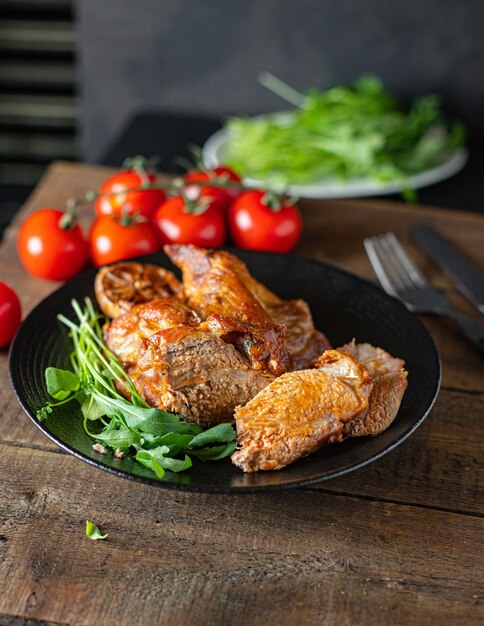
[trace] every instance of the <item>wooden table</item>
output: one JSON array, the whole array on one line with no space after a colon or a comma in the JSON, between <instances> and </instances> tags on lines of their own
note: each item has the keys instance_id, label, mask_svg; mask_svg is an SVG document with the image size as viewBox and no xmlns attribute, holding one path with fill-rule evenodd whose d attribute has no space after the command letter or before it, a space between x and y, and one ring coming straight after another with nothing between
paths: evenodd
<instances>
[{"instance_id":1,"label":"wooden table","mask_svg":"<svg viewBox=\"0 0 484 626\"><path fill-rule=\"evenodd\" d=\"M184 624L210 625L359 624L478 624L484 621L479 602L483 581L482 548L482 435L484 428L484 360L447 321L424 317L443 358L443 387L432 414L411 438L385 457L356 472L318 486L267 495L213 495L167 491L113 477L62 452L31 424L16 402L8 380L6 352L0 353L0 624L12 626L48 624L121 625ZM433 283L443 288L454 302L480 319L449 283L412 244L410 228L418 219L434 225L484 270L484 218L475 215L380 201L304 201L305 234L297 252L324 260L366 277L374 278L362 245L363 237L392 229L402 238ZM44 206L63 206L66 199L98 186L110 169L61 163L52 166L8 232L0 253L0 279L16 287L22 298L25 313L58 285L28 277L18 262L14 245L19 222L30 212ZM91 542L84 535L85 519L96 521L109 536L105 542Z\"/></svg>"}]
</instances>

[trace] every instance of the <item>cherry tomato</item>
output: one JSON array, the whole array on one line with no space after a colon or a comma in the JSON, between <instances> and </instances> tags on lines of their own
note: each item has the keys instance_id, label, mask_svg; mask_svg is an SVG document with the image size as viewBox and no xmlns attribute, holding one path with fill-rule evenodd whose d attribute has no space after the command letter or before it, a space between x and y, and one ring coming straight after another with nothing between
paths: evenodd
<instances>
[{"instance_id":1,"label":"cherry tomato","mask_svg":"<svg viewBox=\"0 0 484 626\"><path fill-rule=\"evenodd\" d=\"M17 242L18 253L21 261L26 270L36 276L46 279L62 281L71 278L80 272L87 262L87 244L79 225L63 211L53 208L45 208L34 213L25 220L20 229Z\"/></svg>"},{"instance_id":2,"label":"cherry tomato","mask_svg":"<svg viewBox=\"0 0 484 626\"><path fill-rule=\"evenodd\" d=\"M188 198L193 201L200 199L208 198L223 211L227 211L232 201L239 193L239 189L235 187L209 186L186 185L185 192ZM212 170L208 171L198 170L193 170L187 173L183 178L186 183L207 182L217 178L223 181L230 181L236 183L241 183L241 178L231 169L224 166L220 166Z\"/></svg>"},{"instance_id":3,"label":"cherry tomato","mask_svg":"<svg viewBox=\"0 0 484 626\"><path fill-rule=\"evenodd\" d=\"M7 347L15 335L21 322L21 307L19 299L15 292L11 287L0 281L0 348Z\"/></svg>"},{"instance_id":4,"label":"cherry tomato","mask_svg":"<svg viewBox=\"0 0 484 626\"><path fill-rule=\"evenodd\" d=\"M213 202L209 203L204 207L204 200L201 204L194 203L178 195L167 200L157 211L153 220L159 231L163 243L193 244L203 247L221 247L225 240L226 230L224 217L219 207Z\"/></svg>"},{"instance_id":5,"label":"cherry tomato","mask_svg":"<svg viewBox=\"0 0 484 626\"><path fill-rule=\"evenodd\" d=\"M91 227L89 238L91 258L93 264L97 267L133 257L154 253L160 250L160 242L156 229L152 223L144 218L134 217L128 219L125 217L118 219L116 217L103 215L95 219Z\"/></svg>"},{"instance_id":6,"label":"cherry tomato","mask_svg":"<svg viewBox=\"0 0 484 626\"><path fill-rule=\"evenodd\" d=\"M243 193L234 201L229 211L229 227L234 243L241 248L286 253L293 249L301 236L302 228L302 219L298 208L283 198L279 199L275 196L260 190L251 190Z\"/></svg>"},{"instance_id":7,"label":"cherry tomato","mask_svg":"<svg viewBox=\"0 0 484 626\"><path fill-rule=\"evenodd\" d=\"M98 216L114 214L116 217L120 217L127 208L130 214L137 214L151 219L155 211L166 198L165 192L161 189L147 189L114 195L100 197L95 202L95 211ZM141 187L146 181L153 182L157 179L154 173L131 169L127 169L122 171L107 179L99 189L99 193L108 194L115 192L121 192L127 189Z\"/></svg>"}]
</instances>

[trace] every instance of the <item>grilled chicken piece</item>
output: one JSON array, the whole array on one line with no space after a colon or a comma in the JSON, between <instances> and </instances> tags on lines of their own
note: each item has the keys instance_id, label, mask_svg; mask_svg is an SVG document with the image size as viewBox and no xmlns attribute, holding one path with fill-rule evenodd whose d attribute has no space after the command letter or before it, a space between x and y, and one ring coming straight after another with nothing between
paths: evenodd
<instances>
[{"instance_id":1,"label":"grilled chicken piece","mask_svg":"<svg viewBox=\"0 0 484 626\"><path fill-rule=\"evenodd\" d=\"M163 268L152 265L128 261L119 263L101 268L95 278L95 292L100 307L104 314L111 318L116 318L131 309L134 305L150 301L160 297L176 296L180 301L185 301L183 286L178 280L173 273Z\"/></svg>"},{"instance_id":2,"label":"grilled chicken piece","mask_svg":"<svg viewBox=\"0 0 484 626\"><path fill-rule=\"evenodd\" d=\"M230 344L226 343L219 337L209 332L186 326L182 326L158 332L147 339L140 340L140 350L134 383L139 393L150 405L179 415L188 421L196 422L205 427L232 420L236 404L245 404L274 379L272 375L251 369L246 359Z\"/></svg>"},{"instance_id":3,"label":"grilled chicken piece","mask_svg":"<svg viewBox=\"0 0 484 626\"><path fill-rule=\"evenodd\" d=\"M288 370L289 360L285 340L285 327L281 324L276 324L259 301L243 283L240 276L248 274L244 264L231 254L221 251L208 250L189 245L172 245L164 247L165 252L176 265L182 269L184 285L189 304L207 324L207 328L217 333L226 341L235 345L239 351L247 357L254 369L265 369L276 376Z\"/></svg>"},{"instance_id":4,"label":"grilled chicken piece","mask_svg":"<svg viewBox=\"0 0 484 626\"><path fill-rule=\"evenodd\" d=\"M284 324L286 328L286 344L290 359L290 370L297 370L307 369L311 367L314 361L318 357L326 350L331 348L331 344L323 333L315 329L311 313L308 304L302 299L285 301L279 298L279 302L265 305L266 309L276 324Z\"/></svg>"},{"instance_id":5,"label":"grilled chicken piece","mask_svg":"<svg viewBox=\"0 0 484 626\"><path fill-rule=\"evenodd\" d=\"M355 419L345 425L343 432L345 437L354 437L379 434L388 428L397 415L403 395L407 386L407 372L404 368L404 361L393 357L381 348L375 347L367 343L357 345L354 341L338 349L352 355L370 371L373 386L369 398L369 405L367 411L361 414Z\"/></svg>"},{"instance_id":6,"label":"grilled chicken piece","mask_svg":"<svg viewBox=\"0 0 484 626\"><path fill-rule=\"evenodd\" d=\"M275 363L284 364L273 372L278 375L287 369L293 370L309 368L313 361L325 350L331 347L325 335L315 329L309 308L305 300L283 300L255 279L241 260L225 251L213 252L190 246L168 246L165 250L175 263L183 269L187 295L202 318L207 317L208 328L217 333L226 341L233 342L241 352L249 356L248 343L253 350L261 350L262 354L255 357L255 364L267 362L267 353L272 351ZM239 302L241 298L241 285L243 290L242 301L251 305L240 318ZM286 328L285 343L276 339L283 334L282 326ZM226 291L221 296L221 280L226 283ZM236 324L246 327L236 334ZM205 275L210 269L212 273L208 281ZM204 290L201 299L199 290ZM252 330L247 326L247 319ZM262 314L261 307L267 315ZM254 361L253 354L249 357Z\"/></svg>"},{"instance_id":7,"label":"grilled chicken piece","mask_svg":"<svg viewBox=\"0 0 484 626\"><path fill-rule=\"evenodd\" d=\"M316 362L317 369L295 371L281 375L244 406L237 406L235 413L238 442L240 446L231 456L232 462L246 472L280 469L300 458L313 452L324 444L341 441L343 427L366 409L371 388L371 380L368 370L349 354L329 349Z\"/></svg>"},{"instance_id":8,"label":"grilled chicken piece","mask_svg":"<svg viewBox=\"0 0 484 626\"><path fill-rule=\"evenodd\" d=\"M226 254L230 259L230 267L245 287L250 291L277 325L282 324L286 327L286 344L290 359L290 370L309 368L315 359L321 355L325 350L332 347L323 333L315 329L308 303L301 299L291 300L283 300L258 281L252 276L243 262L233 255Z\"/></svg>"},{"instance_id":9,"label":"grilled chicken piece","mask_svg":"<svg viewBox=\"0 0 484 626\"><path fill-rule=\"evenodd\" d=\"M122 362L125 367L129 367L137 362L139 343L141 338L147 338L158 331L173 327L182 325L197 326L200 322L198 315L186 305L174 297L166 297L133 306L128 312L116 318L103 327L104 343Z\"/></svg>"}]
</instances>

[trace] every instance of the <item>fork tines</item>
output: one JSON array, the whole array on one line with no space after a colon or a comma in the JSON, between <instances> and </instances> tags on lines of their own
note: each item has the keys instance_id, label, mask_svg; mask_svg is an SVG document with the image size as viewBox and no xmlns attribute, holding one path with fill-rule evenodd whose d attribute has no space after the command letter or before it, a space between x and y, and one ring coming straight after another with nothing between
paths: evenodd
<instances>
[{"instance_id":1,"label":"fork tines","mask_svg":"<svg viewBox=\"0 0 484 626\"><path fill-rule=\"evenodd\" d=\"M364 245L371 263L385 291L393 295L397 296L400 291L410 289L415 287L420 288L427 286L427 281L404 250L394 233L390 232L383 235L368 238L364 240Z\"/></svg>"}]
</instances>

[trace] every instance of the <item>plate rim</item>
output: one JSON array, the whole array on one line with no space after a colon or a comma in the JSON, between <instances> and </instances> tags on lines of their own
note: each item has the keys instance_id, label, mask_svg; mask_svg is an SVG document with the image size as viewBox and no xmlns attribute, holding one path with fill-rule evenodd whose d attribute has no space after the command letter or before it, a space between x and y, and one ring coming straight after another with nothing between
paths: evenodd
<instances>
[{"instance_id":1,"label":"plate rim","mask_svg":"<svg viewBox=\"0 0 484 626\"><path fill-rule=\"evenodd\" d=\"M329 480L335 479L361 468L389 453L414 433L430 413L438 397L442 381L442 365L440 355L431 335L418 316L407 310L401 301L386 293L371 281L328 263L306 256L294 254L293 256L303 261L322 266L332 272L363 283L368 288L378 291L379 295L399 306L404 314L411 316L423 332L432 350L431 355L436 374L435 387L431 398L421 416L413 422L410 428L378 452L351 466L332 472L328 475L267 485L230 486L226 487L187 484L164 481L149 477L141 476L107 465L101 459L94 459L66 443L48 429L47 424L38 420L31 406L25 401L20 392L21 386L16 384L19 377L18 367L19 353L17 348L40 308L56 297L67 285L71 285L73 281L66 282L42 299L27 315L22 322L10 347L8 358L9 379L16 398L25 414L45 436L63 450L88 464L118 477L162 488L188 492L230 494L272 492L306 487ZM135 257L129 260L152 263L161 253L157 253L143 257ZM97 268L90 268L73 279L75 281L85 280L89 275L95 276ZM262 253L276 257L287 257L288 255L269 253ZM225 249L233 253L238 251L227 246ZM251 254L251 250L242 252Z\"/></svg>"},{"instance_id":2,"label":"plate rim","mask_svg":"<svg viewBox=\"0 0 484 626\"><path fill-rule=\"evenodd\" d=\"M324 199L336 199L378 196L403 192L403 185L397 182L382 183L363 178L340 182L335 179L331 182L315 182L308 184L295 184L284 188L284 192L301 198ZM458 146L453 151L448 160L441 164L408 177L409 186L414 189L424 188L447 179L459 172L467 163L469 156L469 150L463 146ZM213 168L223 164L218 155L218 151L224 148L228 141L229 131L224 126L211 135L205 142L202 148L202 160L206 167ZM249 187L263 187L267 184L264 180L244 177L242 183ZM273 112L252 117L259 117L284 115L284 112ZM278 190L275 185L273 189Z\"/></svg>"}]
</instances>

